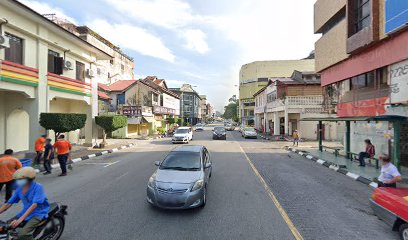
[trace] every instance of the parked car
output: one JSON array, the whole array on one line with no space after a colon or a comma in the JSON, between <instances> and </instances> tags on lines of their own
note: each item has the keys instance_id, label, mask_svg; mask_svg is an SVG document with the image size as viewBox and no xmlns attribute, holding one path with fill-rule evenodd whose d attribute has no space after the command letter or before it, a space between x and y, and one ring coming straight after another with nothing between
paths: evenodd
<instances>
[{"instance_id":1,"label":"parked car","mask_svg":"<svg viewBox=\"0 0 408 240\"><path fill-rule=\"evenodd\" d=\"M376 216L386 222L392 229L394 231L398 231L402 240L408 240L408 189L400 188L376 188L374 191L370 200L371 206Z\"/></svg>"},{"instance_id":2,"label":"parked car","mask_svg":"<svg viewBox=\"0 0 408 240\"><path fill-rule=\"evenodd\" d=\"M219 139L220 140L226 140L226 129L224 127L220 126L216 127L214 127L213 131L213 135L212 139L215 140Z\"/></svg>"},{"instance_id":3,"label":"parked car","mask_svg":"<svg viewBox=\"0 0 408 240\"><path fill-rule=\"evenodd\" d=\"M162 208L177 209L184 209L200 207L204 207L207 200L207 189L212 170L212 165L209 153L205 146L182 146L174 149L167 155L163 161L158 161L155 163L158 168L148 180L147 189L147 201L154 206Z\"/></svg>"},{"instance_id":4,"label":"parked car","mask_svg":"<svg viewBox=\"0 0 408 240\"><path fill-rule=\"evenodd\" d=\"M255 129L251 127L245 127L247 128L243 128L242 131L242 137L247 138L257 138L257 133Z\"/></svg>"},{"instance_id":5,"label":"parked car","mask_svg":"<svg viewBox=\"0 0 408 240\"><path fill-rule=\"evenodd\" d=\"M189 143L189 141L193 140L193 132L191 127L179 127L174 133L172 139L172 143Z\"/></svg>"},{"instance_id":6,"label":"parked car","mask_svg":"<svg viewBox=\"0 0 408 240\"><path fill-rule=\"evenodd\" d=\"M230 131L234 131L235 130L235 126L232 124L228 124L225 128L225 130Z\"/></svg>"}]
</instances>

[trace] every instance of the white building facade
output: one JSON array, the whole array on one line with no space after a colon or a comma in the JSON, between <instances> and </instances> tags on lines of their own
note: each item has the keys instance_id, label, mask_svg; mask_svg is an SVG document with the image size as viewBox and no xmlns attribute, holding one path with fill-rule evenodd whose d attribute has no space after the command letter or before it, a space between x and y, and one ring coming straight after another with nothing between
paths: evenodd
<instances>
[{"instance_id":1,"label":"white building facade","mask_svg":"<svg viewBox=\"0 0 408 240\"><path fill-rule=\"evenodd\" d=\"M96 70L95 62L102 60L110 60L112 56L71 33L17 1L6 0L0 2L1 30L1 35L9 39L9 44L5 44L0 51L0 152L7 148L11 148L16 151L24 151L33 150L34 141L40 135L46 132L39 124L40 113L52 112L57 113L83 113L87 115L86 126L82 129L68 134L68 139L74 143L84 143L91 145L96 133L96 127L93 120L98 111L97 81L107 81L96 77L90 78L89 73ZM84 140L79 139L84 136Z\"/></svg>"}]
</instances>

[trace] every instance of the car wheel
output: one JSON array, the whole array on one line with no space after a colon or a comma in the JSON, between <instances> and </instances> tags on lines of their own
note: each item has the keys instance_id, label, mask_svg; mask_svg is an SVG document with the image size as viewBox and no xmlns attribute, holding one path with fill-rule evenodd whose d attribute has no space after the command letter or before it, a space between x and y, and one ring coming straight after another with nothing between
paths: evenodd
<instances>
[{"instance_id":1,"label":"car wheel","mask_svg":"<svg viewBox=\"0 0 408 240\"><path fill-rule=\"evenodd\" d=\"M400 237L402 240L408 240L408 224L406 223L404 224L403 224L399 227L399 231Z\"/></svg>"}]
</instances>

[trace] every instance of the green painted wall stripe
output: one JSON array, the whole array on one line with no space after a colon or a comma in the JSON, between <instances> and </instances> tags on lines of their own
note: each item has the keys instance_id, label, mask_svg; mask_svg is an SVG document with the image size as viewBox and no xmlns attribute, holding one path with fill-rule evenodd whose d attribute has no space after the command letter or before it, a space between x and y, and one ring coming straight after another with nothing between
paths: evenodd
<instances>
[{"instance_id":1,"label":"green painted wall stripe","mask_svg":"<svg viewBox=\"0 0 408 240\"><path fill-rule=\"evenodd\" d=\"M24 85L36 87L38 86L38 83L37 83L26 81L21 80L7 77L3 76L0 76L0 81L2 81Z\"/></svg>"},{"instance_id":2,"label":"green painted wall stripe","mask_svg":"<svg viewBox=\"0 0 408 240\"><path fill-rule=\"evenodd\" d=\"M86 96L90 97L93 95L77 91L71 90L66 89L53 86L50 86L50 89L53 90L62 92L75 94L78 95Z\"/></svg>"}]
</instances>

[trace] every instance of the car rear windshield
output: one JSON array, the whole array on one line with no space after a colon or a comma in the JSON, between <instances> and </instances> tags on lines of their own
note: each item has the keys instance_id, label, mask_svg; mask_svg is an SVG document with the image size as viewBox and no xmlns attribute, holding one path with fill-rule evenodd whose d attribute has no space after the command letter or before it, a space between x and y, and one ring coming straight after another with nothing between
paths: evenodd
<instances>
[{"instance_id":1,"label":"car rear windshield","mask_svg":"<svg viewBox=\"0 0 408 240\"><path fill-rule=\"evenodd\" d=\"M201 162L200 153L196 152L172 152L170 153L169 153L161 164L160 169L182 170L193 170L193 171L197 170L197 171L201 169Z\"/></svg>"},{"instance_id":2,"label":"car rear windshield","mask_svg":"<svg viewBox=\"0 0 408 240\"><path fill-rule=\"evenodd\" d=\"M175 133L178 134L184 134L189 132L189 130L187 129L177 129Z\"/></svg>"},{"instance_id":3,"label":"car rear windshield","mask_svg":"<svg viewBox=\"0 0 408 240\"><path fill-rule=\"evenodd\" d=\"M253 128L245 128L245 131L254 132L256 130Z\"/></svg>"},{"instance_id":4,"label":"car rear windshield","mask_svg":"<svg viewBox=\"0 0 408 240\"><path fill-rule=\"evenodd\" d=\"M215 126L214 131L225 131L225 128L223 127L216 127Z\"/></svg>"}]
</instances>

